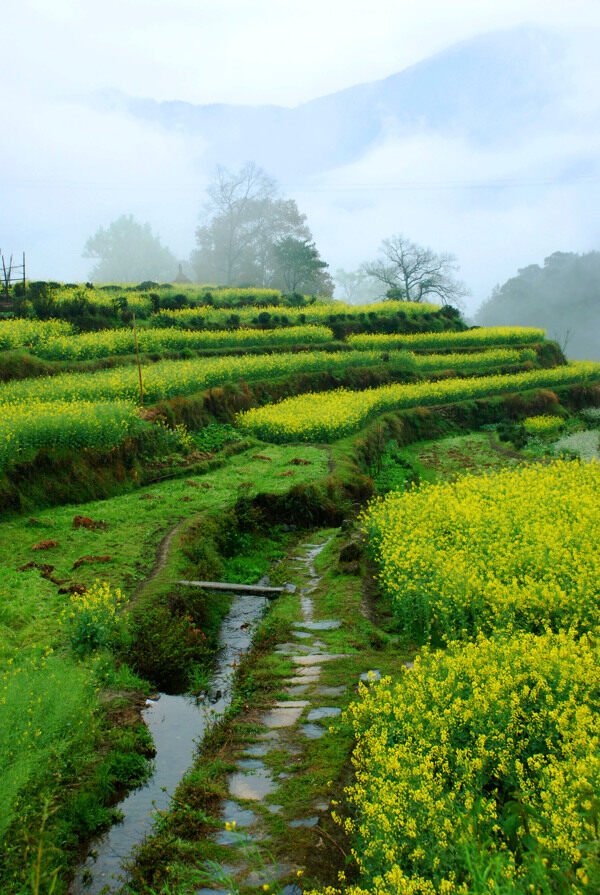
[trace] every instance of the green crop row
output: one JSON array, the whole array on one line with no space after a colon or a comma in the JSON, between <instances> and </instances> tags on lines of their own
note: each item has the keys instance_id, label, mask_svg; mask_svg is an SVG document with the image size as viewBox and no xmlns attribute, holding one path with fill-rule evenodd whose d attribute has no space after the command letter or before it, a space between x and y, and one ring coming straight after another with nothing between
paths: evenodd
<instances>
[{"instance_id":1,"label":"green crop row","mask_svg":"<svg viewBox=\"0 0 600 895\"><path fill-rule=\"evenodd\" d=\"M416 317L440 311L440 306L422 303L389 301L360 306L350 305L337 301L333 303L317 302L301 308L284 307L271 305L260 309L256 307L237 308L234 316L238 324L247 325L255 323L267 325L273 317L294 324L300 323L327 324L333 319L342 317L352 320L368 319L370 315L390 318L402 314L408 317ZM178 326L185 328L192 326L222 326L231 325L231 310L202 306L171 311L162 311L152 318L152 324L158 326Z\"/></svg>"}]
</instances>

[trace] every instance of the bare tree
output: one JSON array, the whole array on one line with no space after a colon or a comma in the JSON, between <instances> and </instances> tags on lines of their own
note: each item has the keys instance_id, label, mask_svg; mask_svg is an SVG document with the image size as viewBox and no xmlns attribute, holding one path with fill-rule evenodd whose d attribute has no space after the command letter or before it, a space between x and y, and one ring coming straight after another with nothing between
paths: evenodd
<instances>
[{"instance_id":1,"label":"bare tree","mask_svg":"<svg viewBox=\"0 0 600 895\"><path fill-rule=\"evenodd\" d=\"M434 299L440 300L442 304L461 304L460 299L468 293L463 283L456 279L453 275L458 269L455 257L449 254L436 254L431 249L418 246L400 234L382 241L379 258L362 266L365 273L388 286L388 297L396 297L406 301L420 302L425 300Z\"/></svg>"},{"instance_id":2,"label":"bare tree","mask_svg":"<svg viewBox=\"0 0 600 895\"><path fill-rule=\"evenodd\" d=\"M257 207L261 208L276 195L277 189L276 182L254 163L249 161L236 174L221 166L217 167L214 179L207 189L209 200L206 206L207 218L218 221L218 235L213 232L215 228L208 225L197 229L196 236L199 245L211 251L217 242L222 252L222 264L224 281L228 285L233 283L240 261L264 224L261 214L257 215Z\"/></svg>"}]
</instances>

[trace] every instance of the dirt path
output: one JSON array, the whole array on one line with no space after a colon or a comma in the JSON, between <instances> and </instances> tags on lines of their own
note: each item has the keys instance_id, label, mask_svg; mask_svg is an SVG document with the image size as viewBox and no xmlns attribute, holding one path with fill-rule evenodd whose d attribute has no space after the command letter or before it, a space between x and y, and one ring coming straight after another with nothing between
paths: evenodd
<instances>
[{"instance_id":1,"label":"dirt path","mask_svg":"<svg viewBox=\"0 0 600 895\"><path fill-rule=\"evenodd\" d=\"M552 462L552 458L540 457L526 457L517 451L499 444L495 440L491 431L488 436L490 447L497 453L507 457L521 461L523 463L541 463L547 465Z\"/></svg>"},{"instance_id":2,"label":"dirt path","mask_svg":"<svg viewBox=\"0 0 600 895\"><path fill-rule=\"evenodd\" d=\"M187 517L179 520L172 528L170 528L160 541L157 547L155 561L151 570L147 577L140 582L130 598L130 602L135 601L141 594L149 583L158 576L160 572L165 566L168 560L172 542L174 538L183 526L191 517Z\"/></svg>"}]
</instances>

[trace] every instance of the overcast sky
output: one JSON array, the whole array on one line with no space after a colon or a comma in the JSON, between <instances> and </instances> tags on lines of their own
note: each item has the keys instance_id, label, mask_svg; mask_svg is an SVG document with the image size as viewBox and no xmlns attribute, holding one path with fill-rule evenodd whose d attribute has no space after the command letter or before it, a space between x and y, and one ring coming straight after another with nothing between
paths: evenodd
<instances>
[{"instance_id":1,"label":"overcast sky","mask_svg":"<svg viewBox=\"0 0 600 895\"><path fill-rule=\"evenodd\" d=\"M89 101L94 91L113 88L131 96L184 100L195 103L297 104L346 87L391 75L465 38L527 23L562 31L577 28L589 37L583 68L597 52L600 23L600 0L492 0L367 0L209 0L11 0L3 4L0 64L3 135L0 144L0 248L6 251L28 250L31 274L38 278L85 279L91 263L80 258L87 237L122 213L132 213L152 226L180 258L189 254L209 172L202 162L203 138L162 131L130 118L99 111ZM577 152L593 148L594 131L559 135L500 155L465 144L460 134L439 141L430 133L377 145L363 158L312 183L289 184L302 211L306 211L319 248L331 267L355 268L375 251L380 240L398 230L438 251L454 251L473 294L472 307L486 297L493 285L557 249L580 251L598 248L597 188L525 190L493 208L446 193L387 194L377 184L469 180L473 178L532 177L531 171L552 169L553 159ZM594 89L578 94L582 104L598 93L594 73L588 77ZM355 193L362 184L371 191L368 200Z\"/></svg>"},{"instance_id":2,"label":"overcast sky","mask_svg":"<svg viewBox=\"0 0 600 895\"><path fill-rule=\"evenodd\" d=\"M101 0L11 0L3 5L2 21L3 43L0 65L5 68L3 83L36 94L80 92L111 86L135 95L204 103L217 102L291 105L358 83L387 76L457 41L483 32L528 23L561 28L600 25L599 0L351 0Z\"/></svg>"}]
</instances>

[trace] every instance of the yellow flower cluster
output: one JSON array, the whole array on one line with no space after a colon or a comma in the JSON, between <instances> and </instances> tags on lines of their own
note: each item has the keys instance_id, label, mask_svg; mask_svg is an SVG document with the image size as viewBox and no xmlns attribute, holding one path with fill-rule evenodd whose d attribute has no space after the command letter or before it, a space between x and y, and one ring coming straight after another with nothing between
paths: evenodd
<instances>
[{"instance_id":1,"label":"yellow flower cluster","mask_svg":"<svg viewBox=\"0 0 600 895\"><path fill-rule=\"evenodd\" d=\"M91 588L81 594L77 593L71 594L69 598L69 608L66 613L66 617L75 618L77 614L88 612L95 616L101 617L110 621L115 619L121 606L125 600L125 598L119 588L112 588L109 582L102 582L97 578Z\"/></svg>"},{"instance_id":2,"label":"yellow flower cluster","mask_svg":"<svg viewBox=\"0 0 600 895\"><path fill-rule=\"evenodd\" d=\"M250 410L237 416L240 428L264 440L276 442L301 441L329 442L357 431L373 416L384 411L413 407L448 403L496 394L540 387L549 387L600 379L600 364L592 362L577 362L550 369L542 369L506 375L491 375L474 378L458 378L410 384L392 384L357 392L341 389L332 392L312 393L286 399L278 404Z\"/></svg>"},{"instance_id":3,"label":"yellow flower cluster","mask_svg":"<svg viewBox=\"0 0 600 895\"><path fill-rule=\"evenodd\" d=\"M62 622L67 625L70 643L76 653L81 654L108 645L117 632L119 612L126 599L118 588L112 589L109 583L96 580L93 586L82 594L71 594L69 606L62 613Z\"/></svg>"},{"instance_id":4,"label":"yellow flower cluster","mask_svg":"<svg viewBox=\"0 0 600 895\"><path fill-rule=\"evenodd\" d=\"M508 468L489 476L465 475L455 481L420 487L407 492L393 492L372 504L363 518L369 541L380 570L380 580L407 637L420 640L432 638L437 642L478 632L525 629L536 632L549 628L573 627L583 632L600 625L600 557L594 533L600 529L600 464L557 461L548 466Z\"/></svg>"},{"instance_id":5,"label":"yellow flower cluster","mask_svg":"<svg viewBox=\"0 0 600 895\"><path fill-rule=\"evenodd\" d=\"M0 320L0 350L8 350L41 345L49 339L65 337L72 333L73 329L69 323L59 320L50 320L46 321L23 319L17 319Z\"/></svg>"},{"instance_id":6,"label":"yellow flower cluster","mask_svg":"<svg viewBox=\"0 0 600 895\"><path fill-rule=\"evenodd\" d=\"M94 403L82 400L45 401L38 398L20 402L3 403L0 415L0 470L17 462L29 460L42 448L53 449L109 449L120 444L135 431L140 424L134 404L118 401Z\"/></svg>"},{"instance_id":7,"label":"yellow flower cluster","mask_svg":"<svg viewBox=\"0 0 600 895\"><path fill-rule=\"evenodd\" d=\"M598 849L600 758L600 648L594 640L563 632L541 635L521 634L508 639L485 639L416 660L414 669L394 684L388 678L361 690L362 699L351 706L345 718L355 730L355 782L347 789L354 815L343 823L355 842L354 854L362 874L361 885L346 890L346 895L413 893L421 895L482 895L486 893L548 892L591 893L600 887L600 863Z\"/></svg>"},{"instance_id":8,"label":"yellow flower cluster","mask_svg":"<svg viewBox=\"0 0 600 895\"><path fill-rule=\"evenodd\" d=\"M461 332L436 332L405 334L358 334L349 336L347 341L354 348L361 348L387 350L394 348L411 348L418 349L425 348L480 347L492 345L519 345L543 341L545 337L545 331L537 328L514 326L499 326L497 327L479 327Z\"/></svg>"},{"instance_id":9,"label":"yellow flower cluster","mask_svg":"<svg viewBox=\"0 0 600 895\"><path fill-rule=\"evenodd\" d=\"M333 337L331 330L323 326L307 325L266 330L246 329L215 331L169 329L140 329L138 333L139 350L145 353L191 349L254 348L268 348L282 346L316 344L330 342ZM135 351L134 331L130 328L98 331L76 335L51 334L48 338L39 340L33 351L37 356L54 360L83 360L131 353Z\"/></svg>"},{"instance_id":10,"label":"yellow flower cluster","mask_svg":"<svg viewBox=\"0 0 600 895\"><path fill-rule=\"evenodd\" d=\"M554 434L565 423L562 417L554 415L539 415L526 418L521 422L527 432L532 434L539 435Z\"/></svg>"}]
</instances>

